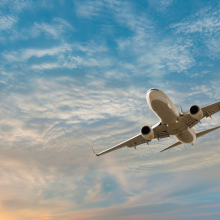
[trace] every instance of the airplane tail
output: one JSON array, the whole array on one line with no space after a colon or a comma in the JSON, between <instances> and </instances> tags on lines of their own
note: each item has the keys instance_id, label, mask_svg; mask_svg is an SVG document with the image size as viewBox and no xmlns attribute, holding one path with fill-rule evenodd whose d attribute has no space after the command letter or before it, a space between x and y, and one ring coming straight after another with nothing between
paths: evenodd
<instances>
[{"instance_id":1,"label":"airplane tail","mask_svg":"<svg viewBox=\"0 0 220 220\"><path fill-rule=\"evenodd\" d=\"M181 114L183 114L183 111L181 106L179 106Z\"/></svg>"}]
</instances>

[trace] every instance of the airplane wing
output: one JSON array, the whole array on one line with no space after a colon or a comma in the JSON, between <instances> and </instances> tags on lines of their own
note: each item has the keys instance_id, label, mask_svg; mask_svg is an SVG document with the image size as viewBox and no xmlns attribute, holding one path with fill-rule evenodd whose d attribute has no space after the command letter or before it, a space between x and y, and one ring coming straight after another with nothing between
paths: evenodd
<instances>
[{"instance_id":1,"label":"airplane wing","mask_svg":"<svg viewBox=\"0 0 220 220\"><path fill-rule=\"evenodd\" d=\"M95 153L95 152L92 147L93 153L97 156L99 156L110 152L121 148L126 146L129 147L134 147L136 150L136 146L141 144L150 142L150 141L143 138L141 134L139 134L134 137L115 146L103 151L99 153ZM153 126L152 127L152 128L154 132L154 139L157 138L158 140L162 138L170 137L170 135L167 130L167 126L159 122L159 123ZM203 114L203 118L205 117L209 117L219 111L220 111L220 102L217 102L210 105L206 106L202 108ZM192 117L187 111L183 116L184 118L185 124L190 128L191 128L196 125L199 121L193 118ZM181 144L182 143L178 142L173 145L163 150L164 151ZM199 137L209 132L205 132L197 135Z\"/></svg>"},{"instance_id":2,"label":"airplane wing","mask_svg":"<svg viewBox=\"0 0 220 220\"><path fill-rule=\"evenodd\" d=\"M212 104L201 108L203 112L203 118L212 117L210 116L218 112L219 110L220 112L220 102L217 102ZM183 115L185 123L189 128L191 128L196 125L199 121L198 120L193 118L189 113L190 112L187 112Z\"/></svg>"},{"instance_id":3,"label":"airplane wing","mask_svg":"<svg viewBox=\"0 0 220 220\"><path fill-rule=\"evenodd\" d=\"M126 146L130 148L133 147L136 149L136 146L141 144L150 142L150 140L145 140L147 139L143 138L141 134L139 134L134 137L113 147L110 148L99 153L95 153L95 152L92 147L93 153L97 156L99 156L110 152L121 148ZM154 132L154 138L157 138L159 140L161 138L170 137L169 133L167 131L167 126L163 125L159 122L160 123L155 124L152 128Z\"/></svg>"},{"instance_id":4,"label":"airplane wing","mask_svg":"<svg viewBox=\"0 0 220 220\"><path fill-rule=\"evenodd\" d=\"M97 156L99 156L110 152L121 148L126 146L128 147L132 147L136 148L136 146L144 143L148 143L149 141L144 138L143 138L141 134L138 135L130 139L115 146L103 151L99 153L95 153L95 152L92 147L93 153Z\"/></svg>"},{"instance_id":5,"label":"airplane wing","mask_svg":"<svg viewBox=\"0 0 220 220\"><path fill-rule=\"evenodd\" d=\"M210 105L206 106L202 108L203 114L203 119L204 117L208 118L206 117L212 117L210 116L218 112L219 110L220 112L220 101L215 103L214 103Z\"/></svg>"},{"instance_id":6,"label":"airplane wing","mask_svg":"<svg viewBox=\"0 0 220 220\"><path fill-rule=\"evenodd\" d=\"M153 126L152 127L153 131L154 129L154 138L157 138L158 140L162 138L170 137L170 135L167 130L167 126L162 124L163 123L158 122L160 123L158 123Z\"/></svg>"}]
</instances>

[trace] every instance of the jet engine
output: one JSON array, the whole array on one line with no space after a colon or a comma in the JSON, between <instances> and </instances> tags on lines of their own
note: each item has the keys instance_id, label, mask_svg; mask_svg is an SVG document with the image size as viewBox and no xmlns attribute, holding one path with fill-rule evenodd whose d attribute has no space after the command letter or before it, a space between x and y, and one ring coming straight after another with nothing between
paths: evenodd
<instances>
[{"instance_id":1,"label":"jet engine","mask_svg":"<svg viewBox=\"0 0 220 220\"><path fill-rule=\"evenodd\" d=\"M143 137L144 138L150 141L151 140L154 138L154 132L152 128L148 126L144 126L143 128L142 126L141 133L141 134Z\"/></svg>"},{"instance_id":2,"label":"jet engine","mask_svg":"<svg viewBox=\"0 0 220 220\"><path fill-rule=\"evenodd\" d=\"M189 111L191 116L195 119L199 121L200 120L203 118L203 113L202 109L198 106L196 105L194 105L190 107L190 111Z\"/></svg>"}]
</instances>

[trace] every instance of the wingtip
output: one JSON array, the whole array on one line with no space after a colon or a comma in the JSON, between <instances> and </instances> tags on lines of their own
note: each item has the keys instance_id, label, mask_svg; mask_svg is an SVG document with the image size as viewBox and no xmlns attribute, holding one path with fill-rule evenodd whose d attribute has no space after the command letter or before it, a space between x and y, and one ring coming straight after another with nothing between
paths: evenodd
<instances>
[{"instance_id":1,"label":"wingtip","mask_svg":"<svg viewBox=\"0 0 220 220\"><path fill-rule=\"evenodd\" d=\"M95 153L94 149L91 147L94 154L94 155L99 156L99 155Z\"/></svg>"}]
</instances>

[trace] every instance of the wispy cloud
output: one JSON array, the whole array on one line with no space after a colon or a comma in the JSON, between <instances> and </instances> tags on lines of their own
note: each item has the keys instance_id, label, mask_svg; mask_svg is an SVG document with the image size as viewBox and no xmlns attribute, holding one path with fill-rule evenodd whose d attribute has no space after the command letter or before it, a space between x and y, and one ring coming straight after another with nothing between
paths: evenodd
<instances>
[{"instance_id":1,"label":"wispy cloud","mask_svg":"<svg viewBox=\"0 0 220 220\"><path fill-rule=\"evenodd\" d=\"M195 61L194 56L192 53L193 44L191 40L180 38L171 37L167 38L161 38L161 36L158 32L153 21L146 15L136 15L132 8L129 4L124 4L121 8L117 10L116 17L118 22L126 26L133 31L133 37L117 39L118 47L121 53L126 53L130 54L133 58L133 62L128 65L126 63L122 63L122 66L127 69L129 69L137 74L146 74L150 76L154 75L160 76L174 72L178 72L178 73L186 71L195 65Z\"/></svg>"},{"instance_id":2,"label":"wispy cloud","mask_svg":"<svg viewBox=\"0 0 220 220\"><path fill-rule=\"evenodd\" d=\"M2 55L7 61L12 62L18 62L25 61L29 59L34 56L36 57L51 56L57 55L60 53L66 51L64 50L68 50L68 46L63 45L65 46L61 47L57 47L49 49L41 49L43 50L35 49L26 49L19 51L15 51L2 53Z\"/></svg>"},{"instance_id":3,"label":"wispy cloud","mask_svg":"<svg viewBox=\"0 0 220 220\"><path fill-rule=\"evenodd\" d=\"M36 38L41 37L52 38L56 40L61 39L61 36L68 31L75 31L75 29L70 23L63 19L58 17L56 17L49 23L43 22L39 23L35 22L31 27L25 28L22 29L18 31L19 30L14 31L14 35L9 38L9 39L14 41L17 40L24 39L22 40L27 40L31 38Z\"/></svg>"},{"instance_id":4,"label":"wispy cloud","mask_svg":"<svg viewBox=\"0 0 220 220\"><path fill-rule=\"evenodd\" d=\"M184 19L180 22L176 24L171 25L171 28L174 28L175 32L180 34L189 35L192 39L194 42L196 38L197 39L198 38L194 37L199 35L200 42L202 42L208 49L206 53L210 56L213 57L219 57L220 46L218 42L218 40L220 36L220 21L219 14L220 10L219 5L216 7L209 7L201 9L199 12L192 16Z\"/></svg>"},{"instance_id":5,"label":"wispy cloud","mask_svg":"<svg viewBox=\"0 0 220 220\"><path fill-rule=\"evenodd\" d=\"M18 19L15 17L11 15L7 15L9 16L0 16L0 31L3 31L12 29L17 22Z\"/></svg>"},{"instance_id":6,"label":"wispy cloud","mask_svg":"<svg viewBox=\"0 0 220 220\"><path fill-rule=\"evenodd\" d=\"M44 70L42 69L52 69L60 67L57 65L59 64L53 63L48 63L44 64L38 65L34 65L33 64L32 69Z\"/></svg>"},{"instance_id":7,"label":"wispy cloud","mask_svg":"<svg viewBox=\"0 0 220 220\"><path fill-rule=\"evenodd\" d=\"M152 142L134 148L123 148L100 157L94 157L90 145L98 152L113 146L139 133L143 125L153 126L159 120L146 104L146 91L150 88L158 88L165 92L177 106L181 105L186 112L192 104L203 106L220 100L218 57L210 56L211 50L215 56L218 52L218 7L205 8L194 15L187 15L183 12L188 9L188 3L179 5L178 1L162 0L145 2L112 0L88 1L58 1L37 1L37 3L22 0L10 1L2 0L0 5L7 14L1 13L1 33L7 34L7 39L1 48L0 77L0 197L0 211L2 219L51 219L55 220L66 219L141 219L199 219L214 216L219 219L219 195L220 190L219 161L220 156L218 130L198 140L195 145L182 145L163 153L158 152L176 142L174 137ZM198 132L219 124L220 117L218 112L212 119L205 119L194 129ZM172 23L177 5L184 8L181 13L177 10L179 22ZM33 11L21 15L28 7ZM209 53L198 53L205 48ZM205 217L198 215L205 212Z\"/></svg>"},{"instance_id":8,"label":"wispy cloud","mask_svg":"<svg viewBox=\"0 0 220 220\"><path fill-rule=\"evenodd\" d=\"M15 13L19 13L23 11L24 9L31 8L33 4L32 0L3 0L0 3L0 7L1 5L2 9L9 9L10 12Z\"/></svg>"},{"instance_id":9,"label":"wispy cloud","mask_svg":"<svg viewBox=\"0 0 220 220\"><path fill-rule=\"evenodd\" d=\"M66 21L61 18L54 18L52 23L48 24L49 23L35 23L31 30L29 34L30 35L33 37L37 37L42 33L46 33L44 34L49 35L56 39L60 37L66 30L70 30L74 31L74 28ZM29 32L27 30L23 32Z\"/></svg>"},{"instance_id":10,"label":"wispy cloud","mask_svg":"<svg viewBox=\"0 0 220 220\"><path fill-rule=\"evenodd\" d=\"M8 34L11 33L15 34L16 32L16 26L19 22L19 17L20 15L23 11L24 10L32 7L32 1L30 0L25 1L23 0L14 0L16 1L10 0L2 0L0 3L0 40L4 42L5 41L8 39Z\"/></svg>"},{"instance_id":11,"label":"wispy cloud","mask_svg":"<svg viewBox=\"0 0 220 220\"><path fill-rule=\"evenodd\" d=\"M3 51L2 56L7 62L14 63L16 62L21 63L27 67L29 66L25 64L31 57L39 58L44 57L54 57L56 60L56 62L47 62L47 61L31 65L30 69L41 70L45 69L64 68L70 68L68 69L80 68L81 66L88 67L96 67L111 66L114 60L110 57L106 57L102 56L109 50L105 45L97 45L94 41L87 43L61 44L61 46L49 48L41 49L22 49L18 51L4 52Z\"/></svg>"},{"instance_id":12,"label":"wispy cloud","mask_svg":"<svg viewBox=\"0 0 220 220\"><path fill-rule=\"evenodd\" d=\"M216 7L214 8L210 7L201 9L199 12L189 18L184 19L182 22L175 24L174 24L170 27L175 28L176 28L176 32L182 32L185 34L192 33L196 33L211 34L219 31L220 29L220 20L218 14L219 16L219 5L216 9Z\"/></svg>"},{"instance_id":13,"label":"wispy cloud","mask_svg":"<svg viewBox=\"0 0 220 220\"><path fill-rule=\"evenodd\" d=\"M166 11L169 6L173 3L173 0L148 0L149 3L152 8L153 6L153 9L157 11L162 12Z\"/></svg>"},{"instance_id":14,"label":"wispy cloud","mask_svg":"<svg viewBox=\"0 0 220 220\"><path fill-rule=\"evenodd\" d=\"M80 4L78 1L74 1L76 10L76 14L80 17L90 18L90 17L98 15L98 11L99 12L101 7L104 5L103 1L97 0L91 2L91 1L80 2Z\"/></svg>"}]
</instances>

